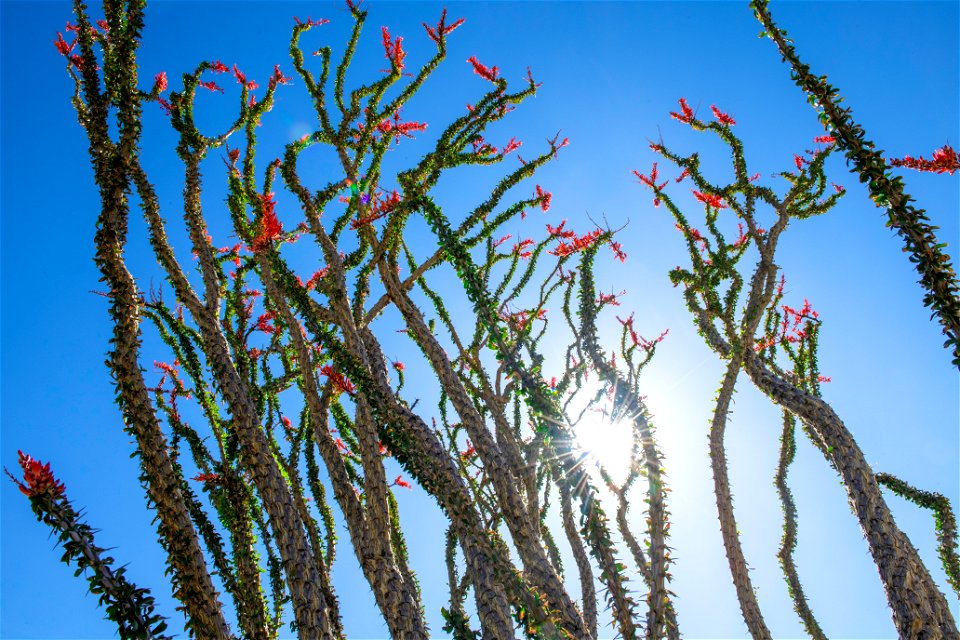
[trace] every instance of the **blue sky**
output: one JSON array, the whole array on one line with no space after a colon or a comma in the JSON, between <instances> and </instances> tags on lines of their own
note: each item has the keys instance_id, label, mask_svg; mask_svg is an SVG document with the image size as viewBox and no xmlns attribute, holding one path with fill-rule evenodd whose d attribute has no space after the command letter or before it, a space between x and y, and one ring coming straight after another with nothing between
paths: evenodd
<instances>
[{"instance_id":1,"label":"blue sky","mask_svg":"<svg viewBox=\"0 0 960 640\"><path fill-rule=\"evenodd\" d=\"M507 224L506 232L533 236L566 217L575 229L587 230L588 216L628 225L620 237L630 257L624 266L604 265L598 282L604 291L627 289L619 312L637 312L637 327L648 336L671 330L646 373L644 389L660 434L671 489L676 603L682 631L687 638L734 638L746 636L723 555L707 455L708 418L723 367L698 336L667 271L687 261L682 238L629 173L656 160L647 143L658 138L684 154L700 149L707 174L726 177L730 171L724 148L668 118L681 95L704 115L712 103L736 117L751 169L770 182L824 131L745 3L453 2L449 14L467 21L450 39L448 59L403 115L432 124L425 133L392 153L398 167L417 159L435 135L488 87L464 61L472 54L518 84L529 65L542 89L491 131L491 142L517 135L529 157L560 129L572 142L535 180L553 192L553 209ZM163 576L164 564L116 406L104 361L110 328L92 256L94 223L99 207L86 154L86 142L69 102L72 87L51 41L71 15L65 2L0 2L2 138L2 389L0 463L14 470L18 448L50 463L111 553L140 587L150 587L173 630L183 629ZM839 157L828 166L830 179L847 187L849 195L828 215L794 224L784 236L778 261L787 274L787 305L809 299L822 316L820 368L834 380L822 392L853 433L876 471L887 471L959 503L958 381L900 243ZM868 2L818 3L773 3L773 14L815 73L827 73L873 141L891 156L924 155L947 143L959 146L958 3ZM331 18L333 22L310 33L304 47L342 46L350 21L341 3L159 2L148 8L140 62L145 88L155 72L166 70L175 89L178 75L205 58L236 64L263 85L275 63L293 76L286 52L293 15ZM798 567L814 611L830 638L885 638L895 636L879 579L836 476L803 440L790 479L800 513ZM1 636L5 638L110 638L114 633L81 579L76 580L12 483L2 482ZM802 637L776 559L782 520L772 480L778 454L779 412L742 379L726 438L738 521L762 608L775 638ZM431 2L372 2L367 31L352 72L358 81L385 67L378 27L404 37L410 67L427 58L431 45L419 23L434 24L443 5ZM446 576L437 549L444 527L442 516L418 488L398 495L431 626L439 637ZM334 576L350 638L382 638L386 635L344 536ZM928 213L957 265L959 177L907 173L907 190ZM146 105L145 161L169 219L176 220L181 177L159 107ZM280 143L304 134L313 116L296 81L284 89L261 134ZM949 589L937 561L932 517L889 495L893 512L945 592ZM441 182L438 198L456 212L458 202L475 202L503 171L461 170ZM226 235L220 157L209 160L205 202L216 242ZM200 125L217 128L230 120L238 90L224 76L228 96L203 95L198 102ZM145 289L161 279L143 247L142 224L132 223L131 268ZM148 334L143 362L149 382L158 378L151 361L167 358ZM281 218L296 223L296 212L279 195ZM413 360L409 347L398 343L395 357ZM611 337L617 322L610 313L603 326ZM428 388L411 385L411 398Z\"/></svg>"}]
</instances>

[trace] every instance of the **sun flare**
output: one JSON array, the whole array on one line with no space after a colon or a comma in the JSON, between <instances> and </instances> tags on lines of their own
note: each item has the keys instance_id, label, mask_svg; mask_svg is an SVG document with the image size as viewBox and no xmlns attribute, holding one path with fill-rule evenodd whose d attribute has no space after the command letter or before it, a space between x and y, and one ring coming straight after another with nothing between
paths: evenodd
<instances>
[{"instance_id":1,"label":"sun flare","mask_svg":"<svg viewBox=\"0 0 960 640\"><path fill-rule=\"evenodd\" d=\"M599 479L601 466L609 473L613 481L620 482L625 479L629 469L633 440L632 428L628 419L622 417L611 420L609 409L596 407L587 410L582 419L575 425L573 430L580 448L587 454L586 465L588 471Z\"/></svg>"}]
</instances>

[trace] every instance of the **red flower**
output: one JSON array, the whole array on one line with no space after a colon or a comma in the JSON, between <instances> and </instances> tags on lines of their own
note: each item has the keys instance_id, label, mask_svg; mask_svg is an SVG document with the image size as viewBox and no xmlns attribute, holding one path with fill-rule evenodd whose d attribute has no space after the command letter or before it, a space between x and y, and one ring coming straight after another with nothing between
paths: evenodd
<instances>
[{"instance_id":1,"label":"red flower","mask_svg":"<svg viewBox=\"0 0 960 640\"><path fill-rule=\"evenodd\" d=\"M211 70L215 73L224 73L230 71L221 61L217 60L211 64Z\"/></svg>"},{"instance_id":2,"label":"red flower","mask_svg":"<svg viewBox=\"0 0 960 640\"><path fill-rule=\"evenodd\" d=\"M602 234L601 230L597 229L578 238L574 238L570 243L560 242L557 247L549 252L552 255L559 257L565 257L584 249L593 244Z\"/></svg>"},{"instance_id":3,"label":"red flower","mask_svg":"<svg viewBox=\"0 0 960 640\"><path fill-rule=\"evenodd\" d=\"M465 19L461 18L449 26L445 25L446 15L446 8L444 8L440 19L435 28L422 23L429 37L435 42L439 44L441 39L464 23Z\"/></svg>"},{"instance_id":4,"label":"red flower","mask_svg":"<svg viewBox=\"0 0 960 640\"><path fill-rule=\"evenodd\" d=\"M168 86L168 82L166 74L163 70L161 72L155 75L154 83L153 92L157 93L161 93L166 90Z\"/></svg>"},{"instance_id":5,"label":"red flower","mask_svg":"<svg viewBox=\"0 0 960 640\"><path fill-rule=\"evenodd\" d=\"M475 446L468 439L466 443L468 445L466 450L460 452L460 458L466 461L476 456L477 454Z\"/></svg>"},{"instance_id":6,"label":"red flower","mask_svg":"<svg viewBox=\"0 0 960 640\"><path fill-rule=\"evenodd\" d=\"M680 98L679 103L681 107L682 115L675 112L670 112L670 116L681 122L689 124L694 118L694 112L689 106L684 98Z\"/></svg>"},{"instance_id":7,"label":"red flower","mask_svg":"<svg viewBox=\"0 0 960 640\"><path fill-rule=\"evenodd\" d=\"M960 169L960 153L954 151L951 146L947 145L934 151L932 160L926 160L922 156L915 159L908 155L901 159L891 159L891 165L895 167L904 167L913 169L924 172L953 174Z\"/></svg>"},{"instance_id":8,"label":"red flower","mask_svg":"<svg viewBox=\"0 0 960 640\"><path fill-rule=\"evenodd\" d=\"M405 370L405 366L403 362L398 361L393 363L393 367L399 372L401 372Z\"/></svg>"},{"instance_id":9,"label":"red flower","mask_svg":"<svg viewBox=\"0 0 960 640\"><path fill-rule=\"evenodd\" d=\"M552 193L546 192L542 189L540 185L536 185L536 198L541 199L540 204L541 209L545 212L548 211L551 205Z\"/></svg>"},{"instance_id":10,"label":"red flower","mask_svg":"<svg viewBox=\"0 0 960 640\"><path fill-rule=\"evenodd\" d=\"M391 63L395 70L402 70L404 67L404 59L406 55L402 48L402 37L397 37L395 41L391 41L391 37L388 28L384 26L382 29L382 40L385 51L385 56Z\"/></svg>"},{"instance_id":11,"label":"red flower","mask_svg":"<svg viewBox=\"0 0 960 640\"><path fill-rule=\"evenodd\" d=\"M412 489L412 485L408 482L402 479L402 476L397 476L394 482L395 485L403 488Z\"/></svg>"},{"instance_id":12,"label":"red flower","mask_svg":"<svg viewBox=\"0 0 960 640\"><path fill-rule=\"evenodd\" d=\"M246 89L251 90L256 89L259 85L255 82L253 80L247 81L247 76L241 71L237 67L237 65L233 65L233 77Z\"/></svg>"},{"instance_id":13,"label":"red flower","mask_svg":"<svg viewBox=\"0 0 960 640\"><path fill-rule=\"evenodd\" d=\"M522 146L522 142L518 141L514 138L511 138L507 145L502 149L501 154L506 155L517 149Z\"/></svg>"},{"instance_id":14,"label":"red flower","mask_svg":"<svg viewBox=\"0 0 960 640\"><path fill-rule=\"evenodd\" d=\"M655 191L662 190L669 181L665 181L657 186L656 182L658 175L657 163L654 163L649 177L634 170L633 172L640 182L655 190Z\"/></svg>"},{"instance_id":15,"label":"red flower","mask_svg":"<svg viewBox=\"0 0 960 640\"><path fill-rule=\"evenodd\" d=\"M320 369L320 373L328 377L333 382L334 388L340 392L344 392L352 395L355 390L355 386L341 373L336 372L331 365L326 365Z\"/></svg>"},{"instance_id":16,"label":"red flower","mask_svg":"<svg viewBox=\"0 0 960 640\"><path fill-rule=\"evenodd\" d=\"M274 71L268 83L268 88L271 90L275 88L277 84L290 84L291 78L284 76L280 69L279 65L275 65Z\"/></svg>"},{"instance_id":17,"label":"red flower","mask_svg":"<svg viewBox=\"0 0 960 640\"><path fill-rule=\"evenodd\" d=\"M525 250L534 244L534 241L531 239L524 239L519 243L514 245L512 252L522 259L526 259L532 256L532 252Z\"/></svg>"},{"instance_id":18,"label":"red flower","mask_svg":"<svg viewBox=\"0 0 960 640\"><path fill-rule=\"evenodd\" d=\"M318 283L322 279L327 275L328 270L327 266L316 271L311 278L307 282L305 286L307 290L310 290L317 287Z\"/></svg>"},{"instance_id":19,"label":"red flower","mask_svg":"<svg viewBox=\"0 0 960 640\"><path fill-rule=\"evenodd\" d=\"M794 157L794 161L796 166L798 170L802 170L805 160L802 156L795 154Z\"/></svg>"},{"instance_id":20,"label":"red flower","mask_svg":"<svg viewBox=\"0 0 960 640\"><path fill-rule=\"evenodd\" d=\"M205 474L207 473L200 473L193 477L192 480L199 482L215 484L219 483L221 479L220 475L215 473Z\"/></svg>"},{"instance_id":21,"label":"red flower","mask_svg":"<svg viewBox=\"0 0 960 640\"><path fill-rule=\"evenodd\" d=\"M548 232L551 236L556 236L562 239L572 238L576 236L575 231L565 230L563 229L567 221L565 218L557 227L552 227L549 223L545 226Z\"/></svg>"},{"instance_id":22,"label":"red flower","mask_svg":"<svg viewBox=\"0 0 960 640\"><path fill-rule=\"evenodd\" d=\"M31 498L45 494L52 498L57 498L63 495L65 488L64 484L56 479L51 472L49 461L46 465L18 450L19 463L23 471L23 484L7 472L18 485L21 492Z\"/></svg>"},{"instance_id":23,"label":"red flower","mask_svg":"<svg viewBox=\"0 0 960 640\"><path fill-rule=\"evenodd\" d=\"M705 194L695 190L691 191L698 200L716 209L726 208L726 206L723 202L720 196L709 194Z\"/></svg>"},{"instance_id":24,"label":"red flower","mask_svg":"<svg viewBox=\"0 0 960 640\"><path fill-rule=\"evenodd\" d=\"M602 305L609 304L613 306L620 306L620 303L617 299L617 294L610 294L600 293L597 302L598 305Z\"/></svg>"},{"instance_id":25,"label":"red flower","mask_svg":"<svg viewBox=\"0 0 960 640\"><path fill-rule=\"evenodd\" d=\"M264 333L271 334L277 333L277 328L274 326L268 323L275 318L272 312L267 312L259 316L255 324L256 328Z\"/></svg>"},{"instance_id":26,"label":"red flower","mask_svg":"<svg viewBox=\"0 0 960 640\"><path fill-rule=\"evenodd\" d=\"M614 253L616 259L622 263L626 261L627 255L622 249L622 245L617 242L611 242L610 245L611 249Z\"/></svg>"},{"instance_id":27,"label":"red flower","mask_svg":"<svg viewBox=\"0 0 960 640\"><path fill-rule=\"evenodd\" d=\"M261 202L263 209L263 216L261 230L258 236L254 239L253 250L258 252L263 250L279 237L282 231L282 226L275 212L275 203L273 199L274 194L271 192L260 196Z\"/></svg>"},{"instance_id":28,"label":"red flower","mask_svg":"<svg viewBox=\"0 0 960 640\"><path fill-rule=\"evenodd\" d=\"M401 136L412 138L411 132L418 131L424 131L427 127L427 123L413 122L400 122L399 110L393 115L393 121L386 119L381 122L377 125L377 130L384 135L391 135L395 136L395 142L399 142Z\"/></svg>"},{"instance_id":29,"label":"red flower","mask_svg":"<svg viewBox=\"0 0 960 640\"><path fill-rule=\"evenodd\" d=\"M825 136L818 136L814 138L814 142L822 144L831 144L836 141L834 137L829 135Z\"/></svg>"},{"instance_id":30,"label":"red flower","mask_svg":"<svg viewBox=\"0 0 960 640\"><path fill-rule=\"evenodd\" d=\"M212 91L217 91L223 93L223 89L217 85L214 81L209 81L205 82L201 80L198 85L202 87Z\"/></svg>"},{"instance_id":31,"label":"red flower","mask_svg":"<svg viewBox=\"0 0 960 640\"><path fill-rule=\"evenodd\" d=\"M63 38L62 34L59 32L57 32L57 38L54 42L56 48L61 55L65 56L69 56L72 50L76 44L76 40L72 43L68 44Z\"/></svg>"},{"instance_id":32,"label":"red flower","mask_svg":"<svg viewBox=\"0 0 960 640\"><path fill-rule=\"evenodd\" d=\"M720 111L715 105L711 105L711 109L714 115L718 122L725 125L731 126L736 124L735 120L730 116Z\"/></svg>"},{"instance_id":33,"label":"red flower","mask_svg":"<svg viewBox=\"0 0 960 640\"><path fill-rule=\"evenodd\" d=\"M479 62L475 56L471 56L467 61L472 65L476 74L491 82L497 82L498 67L494 66L492 69L485 66Z\"/></svg>"}]
</instances>

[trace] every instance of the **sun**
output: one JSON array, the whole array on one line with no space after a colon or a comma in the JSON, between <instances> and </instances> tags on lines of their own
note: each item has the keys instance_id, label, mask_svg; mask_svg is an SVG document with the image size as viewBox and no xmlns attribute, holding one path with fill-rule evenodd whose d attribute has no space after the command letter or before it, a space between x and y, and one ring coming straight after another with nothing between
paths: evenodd
<instances>
[{"instance_id":1,"label":"sun","mask_svg":"<svg viewBox=\"0 0 960 640\"><path fill-rule=\"evenodd\" d=\"M634 445L633 428L629 417L613 416L612 403L601 403L586 410L573 429L579 448L588 455L584 466L596 479L600 481L600 466L605 469L615 483L620 483L627 477L631 460L631 453Z\"/></svg>"}]
</instances>

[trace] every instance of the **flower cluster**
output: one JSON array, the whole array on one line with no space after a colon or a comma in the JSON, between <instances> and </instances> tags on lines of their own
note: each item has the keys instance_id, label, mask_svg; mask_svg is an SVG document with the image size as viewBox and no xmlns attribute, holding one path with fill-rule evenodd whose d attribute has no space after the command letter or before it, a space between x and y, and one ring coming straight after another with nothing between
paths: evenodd
<instances>
[{"instance_id":1,"label":"flower cluster","mask_svg":"<svg viewBox=\"0 0 960 640\"><path fill-rule=\"evenodd\" d=\"M44 464L19 450L18 452L19 463L23 471L23 482L19 481L11 475L10 477L18 484L20 491L30 498L45 496L56 498L61 497L65 490L65 485L54 477L50 468L50 463Z\"/></svg>"},{"instance_id":2,"label":"flower cluster","mask_svg":"<svg viewBox=\"0 0 960 640\"><path fill-rule=\"evenodd\" d=\"M472 56L466 61L473 66L474 72L490 82L497 82L498 78L498 67L496 66L489 68L480 63L475 56Z\"/></svg>"},{"instance_id":3,"label":"flower cluster","mask_svg":"<svg viewBox=\"0 0 960 640\"><path fill-rule=\"evenodd\" d=\"M282 231L282 226L276 214L275 209L276 204L274 200L274 194L271 192L266 194L260 195L260 198L263 209L263 216L259 235L254 239L253 246L253 252L262 252L273 242L279 238Z\"/></svg>"},{"instance_id":4,"label":"flower cluster","mask_svg":"<svg viewBox=\"0 0 960 640\"><path fill-rule=\"evenodd\" d=\"M656 344L662 342L669 333L669 329L664 330L658 337L652 340L648 340L637 333L633 325L634 319L634 313L624 320L618 316L616 318L624 328L630 337L633 346L648 351L653 348Z\"/></svg>"},{"instance_id":5,"label":"flower cluster","mask_svg":"<svg viewBox=\"0 0 960 640\"><path fill-rule=\"evenodd\" d=\"M715 105L711 105L711 110L715 117L718 122L724 125L731 126L736 124L736 121L729 115L720 111Z\"/></svg>"},{"instance_id":6,"label":"flower cluster","mask_svg":"<svg viewBox=\"0 0 960 640\"><path fill-rule=\"evenodd\" d=\"M445 24L447 12L445 7L442 12L441 17L436 26L432 27L424 23L423 24L428 36L439 45L441 39L463 24L466 19L462 18L459 19L449 26Z\"/></svg>"},{"instance_id":7,"label":"flower cluster","mask_svg":"<svg viewBox=\"0 0 960 640\"><path fill-rule=\"evenodd\" d=\"M394 70L398 71L402 71L405 64L404 62L406 55L402 48L402 42L403 38L398 36L395 40L391 40L391 36L387 27L385 26L381 28L382 34L382 41L385 51L385 56L391 63Z\"/></svg>"},{"instance_id":8,"label":"flower cluster","mask_svg":"<svg viewBox=\"0 0 960 640\"><path fill-rule=\"evenodd\" d=\"M546 212L550 209L552 198L552 193L544 191L539 184L535 186L536 196L540 201L540 206L542 211Z\"/></svg>"},{"instance_id":9,"label":"flower cluster","mask_svg":"<svg viewBox=\"0 0 960 640\"><path fill-rule=\"evenodd\" d=\"M339 392L351 395L355 392L355 385L341 373L335 371L331 365L325 365L320 369L320 373L331 380L335 389Z\"/></svg>"},{"instance_id":10,"label":"flower cluster","mask_svg":"<svg viewBox=\"0 0 960 640\"><path fill-rule=\"evenodd\" d=\"M578 237L573 237L569 243L561 241L556 247L548 252L549 253L558 257L565 257L585 249L595 243L602 234L600 228Z\"/></svg>"},{"instance_id":11,"label":"flower cluster","mask_svg":"<svg viewBox=\"0 0 960 640\"><path fill-rule=\"evenodd\" d=\"M715 209L719 209L726 208L726 206L723 202L723 199L719 196L711 194L706 194L695 190L691 190L697 200Z\"/></svg>"},{"instance_id":12,"label":"flower cluster","mask_svg":"<svg viewBox=\"0 0 960 640\"><path fill-rule=\"evenodd\" d=\"M953 174L960 169L960 153L956 152L951 146L947 145L934 151L931 160L927 160L922 157L914 158L908 155L901 159L891 159L890 164L894 167L904 167L924 172L938 173L939 174L946 173Z\"/></svg>"}]
</instances>

